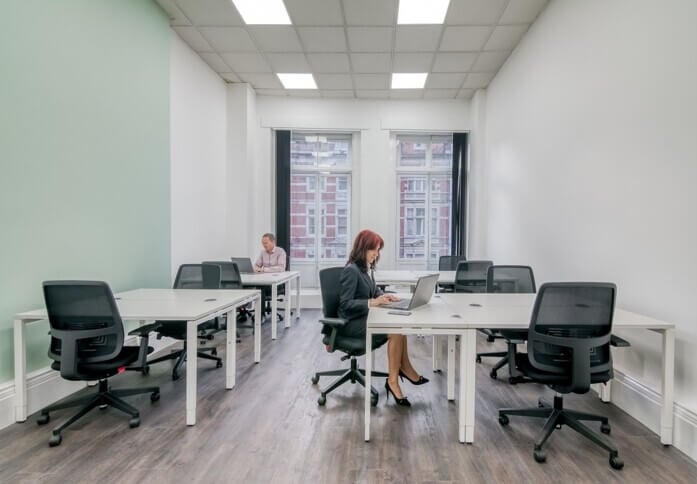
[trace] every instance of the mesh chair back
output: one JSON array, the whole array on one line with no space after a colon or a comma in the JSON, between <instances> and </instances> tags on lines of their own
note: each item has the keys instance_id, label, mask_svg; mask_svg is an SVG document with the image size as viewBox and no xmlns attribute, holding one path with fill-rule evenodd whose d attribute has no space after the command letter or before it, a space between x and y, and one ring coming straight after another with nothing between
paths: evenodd
<instances>
[{"instance_id":1,"label":"mesh chair back","mask_svg":"<svg viewBox=\"0 0 697 484\"><path fill-rule=\"evenodd\" d=\"M528 266L497 265L493 265L488 268L486 284L486 291L489 293L536 293L536 287L532 268Z\"/></svg>"},{"instance_id":2,"label":"mesh chair back","mask_svg":"<svg viewBox=\"0 0 697 484\"><path fill-rule=\"evenodd\" d=\"M100 281L45 281L43 285L44 298L51 328L58 330L78 330L112 328L111 334L82 340L77 343L77 359L87 363L105 361L115 358L120 352L123 345L124 335L123 324L112 292L107 283ZM48 356L59 363L61 359L61 341L55 338L51 338Z\"/></svg>"},{"instance_id":3,"label":"mesh chair back","mask_svg":"<svg viewBox=\"0 0 697 484\"><path fill-rule=\"evenodd\" d=\"M455 278L455 292L465 292L478 293L486 291L487 272L489 267L493 265L493 262L489 260L476 260L472 261L462 261L458 263Z\"/></svg>"},{"instance_id":4,"label":"mesh chair back","mask_svg":"<svg viewBox=\"0 0 697 484\"><path fill-rule=\"evenodd\" d=\"M202 264L183 264L179 267L173 287L175 289L219 289L221 281L221 271L220 266L216 265Z\"/></svg>"},{"instance_id":5,"label":"mesh chair back","mask_svg":"<svg viewBox=\"0 0 697 484\"><path fill-rule=\"evenodd\" d=\"M321 296L324 316L328 318L334 318L338 317L338 312L340 300L340 277L344 267L333 267L324 269L319 272Z\"/></svg>"},{"instance_id":6,"label":"mesh chair back","mask_svg":"<svg viewBox=\"0 0 697 484\"><path fill-rule=\"evenodd\" d=\"M458 263L462 261L466 261L466 256L462 255L452 255L448 256L440 256L439 261L439 266L438 271L453 271L457 269Z\"/></svg>"},{"instance_id":7,"label":"mesh chair back","mask_svg":"<svg viewBox=\"0 0 697 484\"><path fill-rule=\"evenodd\" d=\"M208 265L216 265L220 267L221 274L220 277L220 288L225 289L243 289L239 268L235 262L223 261L206 261L201 264Z\"/></svg>"},{"instance_id":8,"label":"mesh chair back","mask_svg":"<svg viewBox=\"0 0 697 484\"><path fill-rule=\"evenodd\" d=\"M610 343L616 291L616 285L609 283L545 283L540 288L534 306L528 333L528 357L533 367L549 373L574 375L577 380L571 390L580 393L589 390L591 373L611 372L612 368L610 349Z\"/></svg>"},{"instance_id":9,"label":"mesh chair back","mask_svg":"<svg viewBox=\"0 0 697 484\"><path fill-rule=\"evenodd\" d=\"M231 261L237 264L238 269L240 273L254 273L253 265L250 258L236 257L231 257Z\"/></svg>"}]
</instances>

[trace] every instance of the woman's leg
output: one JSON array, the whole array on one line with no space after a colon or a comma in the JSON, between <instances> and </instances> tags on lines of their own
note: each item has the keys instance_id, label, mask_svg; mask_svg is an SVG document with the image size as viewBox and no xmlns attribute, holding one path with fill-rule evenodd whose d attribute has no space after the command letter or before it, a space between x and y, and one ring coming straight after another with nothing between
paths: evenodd
<instances>
[{"instance_id":1,"label":"woman's leg","mask_svg":"<svg viewBox=\"0 0 697 484\"><path fill-rule=\"evenodd\" d=\"M419 375L420 376L411 363L408 355L407 336L405 335L401 335L403 339L402 346L402 352L400 366L402 371L410 378L415 381L419 379Z\"/></svg>"},{"instance_id":2,"label":"woman's leg","mask_svg":"<svg viewBox=\"0 0 697 484\"><path fill-rule=\"evenodd\" d=\"M402 360L404 339L404 335L394 334L389 334L387 346L388 362L388 381L392 390L398 398L403 398L403 395L399 386L398 379L399 372Z\"/></svg>"}]
</instances>

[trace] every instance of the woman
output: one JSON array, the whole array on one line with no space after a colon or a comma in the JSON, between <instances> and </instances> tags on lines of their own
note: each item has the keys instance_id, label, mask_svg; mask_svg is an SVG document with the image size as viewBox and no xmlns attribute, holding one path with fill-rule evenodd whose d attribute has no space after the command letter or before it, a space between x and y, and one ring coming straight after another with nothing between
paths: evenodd
<instances>
[{"instance_id":1,"label":"woman","mask_svg":"<svg viewBox=\"0 0 697 484\"><path fill-rule=\"evenodd\" d=\"M375 232L363 229L355 238L350 256L341 276L339 317L348 320L340 334L365 339L367 318L369 307L375 307L399 300L395 295L383 293L375 284L372 274L384 244L383 239ZM397 404L410 407L410 403L403 394L398 381L398 377L405 378L415 385L427 383L427 379L417 373L408 357L406 336L399 334L373 335L373 345L377 346L387 339L388 367L389 376L385 383L386 392L393 395Z\"/></svg>"}]
</instances>

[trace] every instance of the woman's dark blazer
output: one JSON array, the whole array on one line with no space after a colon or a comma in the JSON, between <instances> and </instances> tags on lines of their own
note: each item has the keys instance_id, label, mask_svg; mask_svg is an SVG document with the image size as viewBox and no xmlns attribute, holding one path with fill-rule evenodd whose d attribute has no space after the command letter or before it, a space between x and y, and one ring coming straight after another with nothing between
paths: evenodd
<instances>
[{"instance_id":1,"label":"woman's dark blazer","mask_svg":"<svg viewBox=\"0 0 697 484\"><path fill-rule=\"evenodd\" d=\"M361 267L354 263L350 263L343 269L340 280L340 301L338 313L340 318L349 320L339 333L345 336L365 337L366 331L366 323L369 310L368 300L379 296L384 293L377 287L368 270Z\"/></svg>"}]
</instances>

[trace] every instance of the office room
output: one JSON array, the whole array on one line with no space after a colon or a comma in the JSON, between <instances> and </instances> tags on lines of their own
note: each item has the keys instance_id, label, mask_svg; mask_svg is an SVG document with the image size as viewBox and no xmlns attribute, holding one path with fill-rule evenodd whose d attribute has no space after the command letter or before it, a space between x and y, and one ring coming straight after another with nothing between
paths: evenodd
<instances>
[{"instance_id":1,"label":"office room","mask_svg":"<svg viewBox=\"0 0 697 484\"><path fill-rule=\"evenodd\" d=\"M263 3L220 0L2 0L0 10L0 482L601 482L694 482L697 467L697 368L689 356L697 351L697 312L691 299L697 290L696 218L697 146L697 3L693 0L279 0L281 16L259 21L245 6ZM602 352L589 352L610 368L584 377L585 385L550 383L534 371L533 346L504 335L511 327L534 337L532 307L545 291L593 281L610 292ZM356 354L335 345L320 276L347 264L355 237L367 228L385 240L372 283L406 296L423 273L438 273L443 286L449 274L455 284L406 316L371 307ZM46 281L94 281L115 313L118 357L112 366L74 362L85 348L75 344L73 379L54 343L69 332L48 322ZM262 241L274 240L289 254L283 274L240 274L239 288L174 290L182 264L221 275L233 257L263 259ZM457 273L470 261L492 261L490 266L530 266L537 294L461 294ZM355 381L327 390L332 378L317 373L351 366L386 372L394 341L406 341L417 379L406 374L392 386L381 376L369 377L378 397ZM46 409L67 398L108 394L139 387L140 393L123 398L136 412L109 395L60 433L52 431L80 408ZM515 301L516 324L487 337L476 320L495 301ZM563 403L569 421L549 424L550 438L539 444L545 420L500 411L536 407L539 399ZM584 424L591 438L573 424L572 409L608 419ZM492 379L496 360L480 353L515 351ZM439 268L440 256L463 257L452 269ZM407 339L379 339L390 328ZM519 370L535 381L514 381ZM409 16L408 5L429 7ZM154 364L154 356L178 359ZM164 331L181 322L179 334Z\"/></svg>"}]
</instances>

